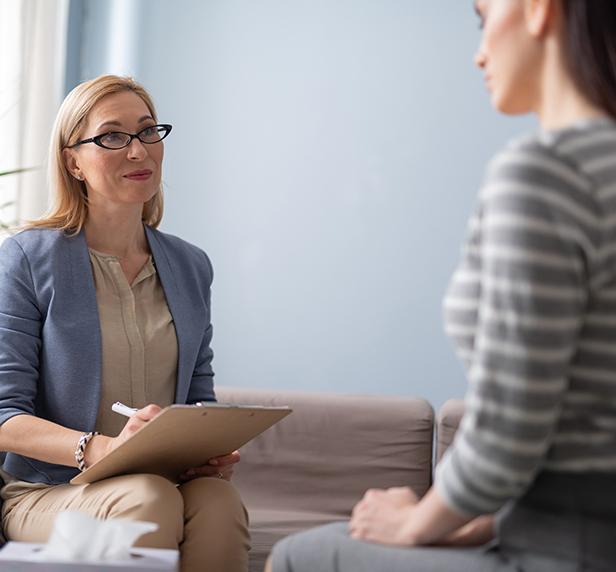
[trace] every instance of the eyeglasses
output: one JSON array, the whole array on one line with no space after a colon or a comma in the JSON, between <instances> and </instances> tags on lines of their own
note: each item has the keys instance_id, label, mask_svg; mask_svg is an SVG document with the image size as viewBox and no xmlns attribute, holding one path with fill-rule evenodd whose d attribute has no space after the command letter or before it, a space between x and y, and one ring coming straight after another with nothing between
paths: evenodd
<instances>
[{"instance_id":1,"label":"eyeglasses","mask_svg":"<svg viewBox=\"0 0 616 572\"><path fill-rule=\"evenodd\" d=\"M144 144L153 144L161 141L168 136L172 129L172 126L168 124L160 124L147 127L136 134L130 134L122 132L110 132L80 141L70 147L71 148L88 143L94 143L100 147L107 149L118 150L127 147L136 138Z\"/></svg>"}]
</instances>

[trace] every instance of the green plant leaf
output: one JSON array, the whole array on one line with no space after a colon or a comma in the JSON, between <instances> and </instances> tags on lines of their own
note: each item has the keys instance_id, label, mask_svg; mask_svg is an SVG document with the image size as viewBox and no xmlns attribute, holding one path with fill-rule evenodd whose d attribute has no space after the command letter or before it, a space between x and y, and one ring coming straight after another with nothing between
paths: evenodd
<instances>
[{"instance_id":1,"label":"green plant leaf","mask_svg":"<svg viewBox=\"0 0 616 572\"><path fill-rule=\"evenodd\" d=\"M36 167L32 167L30 168L25 168L8 171L4 172L0 172L0 176L2 176L14 174L35 170L38 168Z\"/></svg>"}]
</instances>

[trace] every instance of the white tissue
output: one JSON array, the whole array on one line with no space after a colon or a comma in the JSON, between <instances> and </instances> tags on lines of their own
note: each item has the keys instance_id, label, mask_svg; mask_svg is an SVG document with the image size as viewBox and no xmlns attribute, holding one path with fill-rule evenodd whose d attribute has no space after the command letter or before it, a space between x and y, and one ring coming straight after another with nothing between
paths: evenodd
<instances>
[{"instance_id":1,"label":"white tissue","mask_svg":"<svg viewBox=\"0 0 616 572\"><path fill-rule=\"evenodd\" d=\"M106 520L100 520L78 512L65 511L58 514L55 520L52 532L46 545L32 556L31 560L58 561L82 561L86 562L115 561L130 560L131 556L130 550L135 541L144 534L155 531L159 526L155 523L114 519Z\"/></svg>"}]
</instances>

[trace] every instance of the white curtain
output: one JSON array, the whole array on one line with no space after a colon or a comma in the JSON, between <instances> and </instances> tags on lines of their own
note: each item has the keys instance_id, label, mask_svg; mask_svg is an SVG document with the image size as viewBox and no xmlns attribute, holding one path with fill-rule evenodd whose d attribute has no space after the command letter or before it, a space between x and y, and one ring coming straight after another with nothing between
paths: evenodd
<instances>
[{"instance_id":1,"label":"white curtain","mask_svg":"<svg viewBox=\"0 0 616 572\"><path fill-rule=\"evenodd\" d=\"M0 213L0 217L3 221L11 219L30 220L38 217L47 209L46 162L49 139L54 118L63 96L65 72L66 38L69 0L0 0L0 98L0 172L21 168L35 168L29 172L0 178L0 204L14 200L15 206Z\"/></svg>"},{"instance_id":2,"label":"white curtain","mask_svg":"<svg viewBox=\"0 0 616 572\"><path fill-rule=\"evenodd\" d=\"M21 41L21 29L19 25L21 12L20 2L8 0L0 0L0 131L3 135L0 139L0 173L11 171L19 167L19 145L14 144L19 137L20 87L20 59L17 55L20 49ZM18 183L17 175L0 176L0 222L7 224L13 221L16 216L16 206Z\"/></svg>"}]
</instances>

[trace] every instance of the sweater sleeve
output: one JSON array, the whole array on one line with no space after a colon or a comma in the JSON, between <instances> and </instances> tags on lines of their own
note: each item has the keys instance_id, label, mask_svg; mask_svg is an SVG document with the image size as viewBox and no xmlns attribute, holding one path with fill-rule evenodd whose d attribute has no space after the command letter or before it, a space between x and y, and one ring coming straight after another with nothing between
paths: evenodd
<instances>
[{"instance_id":1,"label":"sweater sleeve","mask_svg":"<svg viewBox=\"0 0 616 572\"><path fill-rule=\"evenodd\" d=\"M472 222L461 265L454 276L444 303L446 328L466 366L469 384L466 400L466 412L453 444L437 468L435 485L448 505L462 514L474 515L496 511L508 500L524 492L541 468L553 441L568 384L568 369L575 352L587 296L588 272L595 256L598 223L589 181L546 146L528 143L509 148L495 157L488 169L477 212Z\"/></svg>"}]
</instances>

